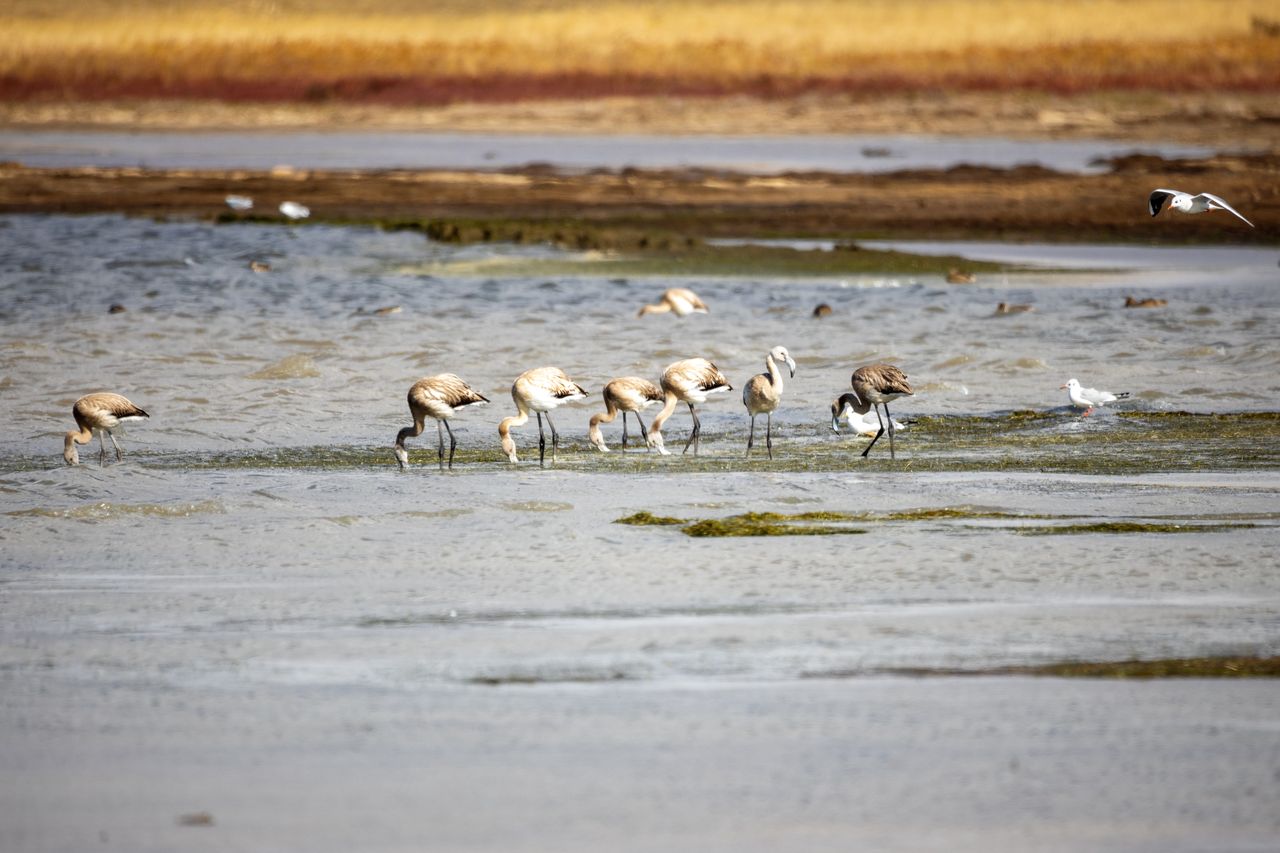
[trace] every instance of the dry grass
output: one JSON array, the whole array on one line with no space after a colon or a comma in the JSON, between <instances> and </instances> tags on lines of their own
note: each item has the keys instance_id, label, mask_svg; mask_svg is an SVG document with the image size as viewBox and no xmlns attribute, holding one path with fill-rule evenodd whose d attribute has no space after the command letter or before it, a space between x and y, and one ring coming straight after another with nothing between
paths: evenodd
<instances>
[{"instance_id":1,"label":"dry grass","mask_svg":"<svg viewBox=\"0 0 1280 853\"><path fill-rule=\"evenodd\" d=\"M764 94L884 88L1115 88L1272 90L1280 85L1280 40L1265 25L1277 17L1274 0L826 0L588 3L482 0L473 4L447 0L422 13L406 0L192 3L177 8L157 0L121 4L90 0L51 4L14 0L0 16L0 94L17 97L55 93L223 95L248 98L344 97L419 100L555 96L582 90L585 94L750 91Z\"/></svg>"}]
</instances>

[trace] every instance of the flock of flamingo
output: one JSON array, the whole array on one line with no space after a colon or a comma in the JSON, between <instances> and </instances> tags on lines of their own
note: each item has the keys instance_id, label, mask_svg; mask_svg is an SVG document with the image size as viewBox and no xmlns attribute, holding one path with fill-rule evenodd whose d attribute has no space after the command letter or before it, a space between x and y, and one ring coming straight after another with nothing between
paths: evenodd
<instances>
[{"instance_id":1,"label":"flock of flamingo","mask_svg":"<svg viewBox=\"0 0 1280 853\"><path fill-rule=\"evenodd\" d=\"M661 430L682 401L688 406L693 426L682 452L698 454L701 426L695 404L705 403L710 395L734 390L722 372L706 358L688 358L666 367L658 384L634 375L610 380L602 390L606 411L590 418L588 437L597 450L609 452L599 425L613 422L621 411L623 418L622 447L627 446L627 413L634 416L647 447L668 456ZM891 419L888 402L914 394L907 376L894 365L879 362L853 371L850 390L831 403L832 427L836 432L843 417L859 432L875 435L861 455L865 458L882 435L888 432L891 458L895 458L894 433L903 426ZM546 447L543 417L551 432L553 465L560 440L549 413L562 404L590 396L560 368L547 366L528 370L517 377L510 390L518 412L498 424L500 443L510 462L519 462L511 429L526 424L532 411L539 426L539 463L545 467ZM455 374L448 373L423 378L410 387L407 398L414 425L399 430L392 450L402 470L409 466L405 440L423 434L428 416L437 422L439 467L445 468L444 435L449 432L448 466L451 470L457 441L448 422L461 408L490 402ZM66 432L63 457L67 465L79 464L78 445L91 443L95 431L100 439L100 462L106 463L106 437L111 439L118 462L123 456L113 431L123 424L149 418L147 413L120 394L99 391L79 398L72 406L77 429ZM765 356L766 372L752 377L743 389L743 402L751 419L746 451L748 458L753 447L756 417L766 415L766 450L772 459L772 414L778 407L784 387L783 366L794 377L796 365L785 347L776 346ZM1209 193L1192 194L1164 188L1151 191L1147 206L1153 218L1166 206L1187 215L1223 209L1253 227L1252 223L1221 198ZM667 289L658 303L641 307L639 316L657 313L708 313L707 305L692 291L685 288ZM1063 385L1071 405L1089 415L1095 408L1130 396L1083 387L1074 377ZM305 218L311 211L295 202L284 202L279 210L290 219ZM646 429L639 413L660 401L664 405ZM228 195L227 203L236 209L252 208L252 198ZM1033 310L1032 306L1001 303L996 313L1015 313ZM1130 296L1125 307L1158 307L1164 300L1135 300ZM814 311L816 317L830 313L829 306L821 305ZM874 410L877 424L858 420ZM963 274L952 269L948 281Z\"/></svg>"},{"instance_id":2,"label":"flock of flamingo","mask_svg":"<svg viewBox=\"0 0 1280 853\"><path fill-rule=\"evenodd\" d=\"M662 430L681 402L687 404L693 425L682 452L699 452L701 425L696 407L712 395L733 391L732 385L715 364L704 358L687 358L668 365L657 384L637 376L623 376L607 382L602 392L606 410L591 417L588 434L592 446L603 452L609 451L600 427L623 415L622 447L628 446L627 414L634 416L646 447L667 456ZM406 396L413 424L400 429L392 450L402 470L410 465L405 440L423 434L429 417L437 422L439 468L452 467L457 441L448 421L461 409L491 402L456 374L448 373L425 377L412 385ZM526 424L533 412L539 425L539 464L546 466L546 428L551 432L551 461L555 462L560 438L549 413L561 405L590 396L559 367L544 366L525 371L516 378L510 390L517 413L501 420L497 428L502 448L511 463L519 462L512 429ZM859 368L851 376L852 391L841 395L831 406L833 430L839 430L839 419L846 417L858 432L872 432L861 418L874 410L878 421L873 438L861 455L865 458L882 434L888 432L891 458L895 456L894 434L902 426L889 416L888 402L914 393L906 375L896 366L881 363ZM149 418L148 413L120 394L100 391L83 396L74 403L72 413L78 429L66 432L63 459L71 466L79 463L77 445L89 444L96 432L100 441L100 461L106 462L106 439L111 439L118 462L124 456L113 432L124 424ZM773 458L772 415L780 403L784 387L784 368L794 378L797 365L785 347L776 345L765 356L766 371L748 379L741 398L751 419L746 454L751 455L757 416L766 416L765 443L769 458ZM640 315L667 312L683 315L708 312L705 303L687 288L668 289L659 303L642 307ZM646 428L640 413L659 402L663 406ZM445 433L450 439L446 457Z\"/></svg>"}]
</instances>

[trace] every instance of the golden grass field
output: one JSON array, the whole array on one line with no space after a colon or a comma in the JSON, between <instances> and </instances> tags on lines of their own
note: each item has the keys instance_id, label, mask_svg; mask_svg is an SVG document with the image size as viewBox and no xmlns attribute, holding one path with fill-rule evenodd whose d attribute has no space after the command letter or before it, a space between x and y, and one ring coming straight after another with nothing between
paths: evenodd
<instances>
[{"instance_id":1,"label":"golden grass field","mask_svg":"<svg viewBox=\"0 0 1280 853\"><path fill-rule=\"evenodd\" d=\"M239 100L354 100L395 104L650 94L787 96L806 93L944 90L1081 92L1098 89L1124 90L1273 92L1280 88L1280 10L1274 0L756 0L605 2L490 0L413 3L403 0L190 2L82 0L9 0L0 13L0 98L10 100L171 96Z\"/></svg>"}]
</instances>

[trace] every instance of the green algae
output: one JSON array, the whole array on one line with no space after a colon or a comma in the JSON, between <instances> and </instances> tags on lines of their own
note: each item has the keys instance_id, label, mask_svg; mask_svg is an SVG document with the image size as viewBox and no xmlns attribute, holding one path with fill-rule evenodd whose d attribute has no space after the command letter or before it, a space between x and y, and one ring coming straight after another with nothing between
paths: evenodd
<instances>
[{"instance_id":1,"label":"green algae","mask_svg":"<svg viewBox=\"0 0 1280 853\"><path fill-rule=\"evenodd\" d=\"M825 535L845 535L866 533L864 529L845 526L807 524L805 516L816 515L812 513L789 515L774 513L746 513L719 519L706 519L688 524L680 530L689 537L723 537Z\"/></svg>"},{"instance_id":2,"label":"green algae","mask_svg":"<svg viewBox=\"0 0 1280 853\"><path fill-rule=\"evenodd\" d=\"M642 511L616 520L612 523L639 526L650 526L679 525L685 524L688 520L672 517L655 515L647 511Z\"/></svg>"},{"instance_id":3,"label":"green algae","mask_svg":"<svg viewBox=\"0 0 1280 853\"><path fill-rule=\"evenodd\" d=\"M1014 674L1068 678L1155 679L1178 678L1280 678L1280 657L1205 657L1150 660L1133 660L1117 662L1067 662L1008 670Z\"/></svg>"},{"instance_id":4,"label":"green algae","mask_svg":"<svg viewBox=\"0 0 1280 853\"><path fill-rule=\"evenodd\" d=\"M1258 526L1251 523L1194 523L1115 521L1105 521L1063 525L1052 525L1011 528L1015 534L1030 536L1100 534L1172 534L1222 532L1234 530L1254 528Z\"/></svg>"}]
</instances>

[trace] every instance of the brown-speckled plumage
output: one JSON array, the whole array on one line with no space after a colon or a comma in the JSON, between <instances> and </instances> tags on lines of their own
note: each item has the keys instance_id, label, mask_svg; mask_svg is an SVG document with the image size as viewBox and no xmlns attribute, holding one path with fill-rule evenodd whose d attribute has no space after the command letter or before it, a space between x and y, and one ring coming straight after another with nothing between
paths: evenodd
<instances>
[{"instance_id":1,"label":"brown-speckled plumage","mask_svg":"<svg viewBox=\"0 0 1280 853\"><path fill-rule=\"evenodd\" d=\"M686 453L691 443L697 455L700 432L700 423L694 405L705 401L708 394L731 391L732 387L726 378L712 362L702 358L693 358L676 362L668 366L661 377L661 385L664 395L664 407L653 419L649 428L648 445L666 455L661 430L662 426L672 414L678 402L683 401L688 405L693 421L693 428L684 449Z\"/></svg>"},{"instance_id":2,"label":"brown-speckled plumage","mask_svg":"<svg viewBox=\"0 0 1280 853\"><path fill-rule=\"evenodd\" d=\"M744 388L743 401L751 418L751 423L746 452L748 458L754 442L754 428L756 415L763 413L767 416L766 435L766 445L769 456L772 460L771 417L779 404L783 390L783 379L781 366L785 364L794 378L795 364L785 347L776 346L766 356L766 373L753 376Z\"/></svg>"},{"instance_id":3,"label":"brown-speckled plumage","mask_svg":"<svg viewBox=\"0 0 1280 853\"><path fill-rule=\"evenodd\" d=\"M408 466L408 456L404 444L406 438L419 436L425 430L425 418L430 417L437 421L439 438L438 445L438 456L440 467L444 468L443 432L447 429L450 438L449 465L451 469L456 444L456 440L447 421L462 407L490 402L456 375L447 373L424 378L415 383L409 390L407 397L409 408L414 421L413 426L401 429L397 435L394 447L394 453L402 469Z\"/></svg>"},{"instance_id":4,"label":"brown-speckled plumage","mask_svg":"<svg viewBox=\"0 0 1280 853\"><path fill-rule=\"evenodd\" d=\"M79 429L67 432L64 441L64 461L71 465L78 464L79 460L76 444L88 444L92 439L93 432L98 432L101 444L100 461L105 463L106 452L104 435L111 438L118 461L122 459L122 452L112 432L123 422L148 418L149 414L121 395L109 392L99 392L83 396L73 403L73 416Z\"/></svg>"},{"instance_id":5,"label":"brown-speckled plumage","mask_svg":"<svg viewBox=\"0 0 1280 853\"><path fill-rule=\"evenodd\" d=\"M879 363L860 368L854 371L851 378L851 385L860 402L856 410L863 414L869 407L874 407L879 419L881 406L884 410L884 418L880 420L881 428L861 455L865 458L878 439L887 429L890 438L891 458L895 458L894 441L894 428L888 409L888 402L902 396L913 396L913 391L906 375L896 366L884 363Z\"/></svg>"},{"instance_id":6,"label":"brown-speckled plumage","mask_svg":"<svg viewBox=\"0 0 1280 853\"><path fill-rule=\"evenodd\" d=\"M620 411L623 416L622 446L626 448L628 437L626 423L627 412L633 414L640 426L642 439L647 440L648 432L639 414L644 409L653 404L664 400L664 393L658 385L640 377L629 376L613 379L604 386L602 393L607 411L592 416L589 426L589 439L599 450L607 452L608 448L599 425L613 422Z\"/></svg>"},{"instance_id":7,"label":"brown-speckled plumage","mask_svg":"<svg viewBox=\"0 0 1280 853\"><path fill-rule=\"evenodd\" d=\"M671 288L664 292L660 301L656 304L646 305L641 308L637 316L644 316L648 314L673 312L678 316L682 317L692 313L709 313L709 309L701 299L693 291L686 288Z\"/></svg>"},{"instance_id":8,"label":"brown-speckled plumage","mask_svg":"<svg viewBox=\"0 0 1280 853\"><path fill-rule=\"evenodd\" d=\"M550 410L566 402L587 397L587 391L571 380L562 369L554 367L540 367L523 372L513 383L511 392L518 411L517 415L507 417L500 422L498 430L503 448L511 462L517 462L516 446L510 434L510 428L522 425L528 421L530 411L537 413L539 429L540 464L545 463L545 438L542 426L544 413L552 431L553 464L558 446L558 434L549 415Z\"/></svg>"}]
</instances>

